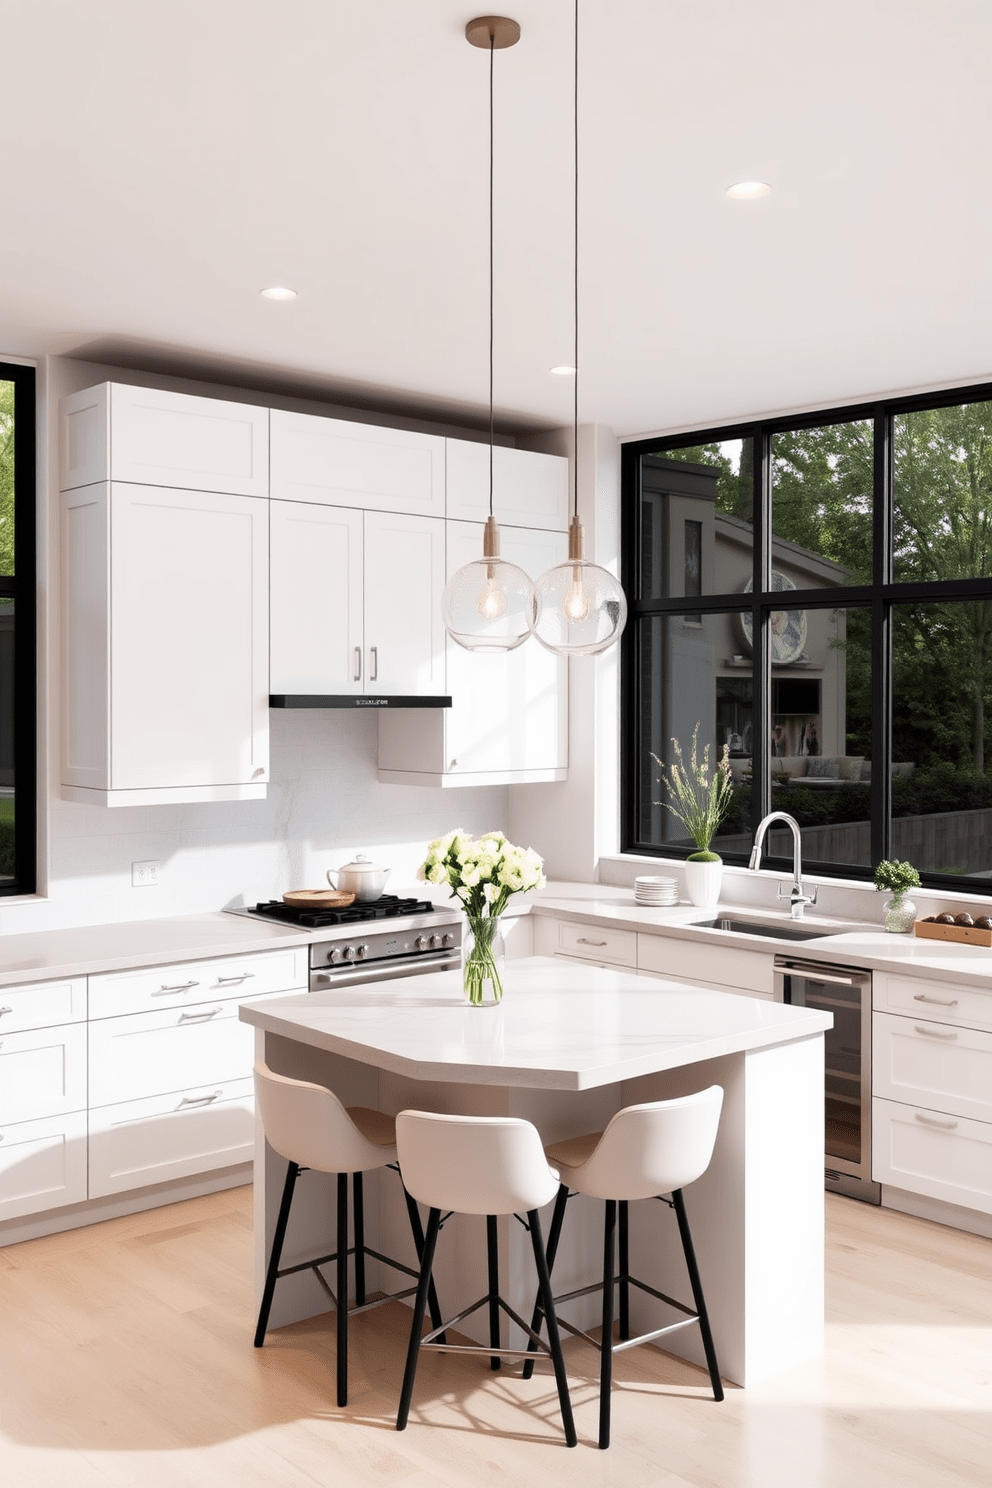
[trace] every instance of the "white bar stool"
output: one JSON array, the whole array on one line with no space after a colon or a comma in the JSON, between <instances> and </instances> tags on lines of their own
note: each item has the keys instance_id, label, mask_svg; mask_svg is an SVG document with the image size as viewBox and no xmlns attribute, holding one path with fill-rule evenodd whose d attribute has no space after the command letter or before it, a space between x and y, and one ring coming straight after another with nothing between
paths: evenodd
<instances>
[{"instance_id":1,"label":"white bar stool","mask_svg":"<svg viewBox=\"0 0 992 1488\"><path fill-rule=\"evenodd\" d=\"M324 1086L279 1075L259 1061L254 1070L256 1098L267 1141L289 1163L274 1234L253 1345L262 1348L276 1285L280 1277L311 1269L336 1310L337 1405L346 1406L348 1315L414 1294L416 1285L367 1303L365 1293L365 1257L369 1255L416 1280L419 1272L365 1245L362 1173L387 1167L398 1170L394 1117L363 1107L345 1108L337 1097ZM331 1254L279 1269L297 1177L308 1168L337 1175L337 1249ZM405 1194L418 1262L422 1259L424 1238L419 1212L413 1199ZM348 1247L348 1175L353 1175L354 1203L354 1247ZM348 1257L354 1255L356 1306L348 1307ZM336 1293L331 1289L318 1267L336 1261ZM432 1320L438 1327L442 1317L432 1283L429 1299Z\"/></svg>"},{"instance_id":2,"label":"white bar stool","mask_svg":"<svg viewBox=\"0 0 992 1488\"><path fill-rule=\"evenodd\" d=\"M538 1210L553 1199L560 1177L547 1163L536 1127L522 1119L457 1116L406 1110L396 1118L397 1145L407 1190L430 1209L396 1430L406 1429L421 1348L441 1348L446 1352L490 1354L492 1369L499 1369L501 1357L525 1357L539 1347L552 1357L567 1446L574 1447L577 1441ZM448 1329L482 1307L489 1307L490 1347L441 1343L442 1325L437 1323L428 1335L421 1337L439 1229L452 1212L487 1216L488 1292L442 1326ZM544 1343L499 1294L496 1216L526 1213L537 1272L542 1316L547 1319L549 1344ZM529 1351L500 1348L499 1327L500 1308L531 1338Z\"/></svg>"},{"instance_id":3,"label":"white bar stool","mask_svg":"<svg viewBox=\"0 0 992 1488\"><path fill-rule=\"evenodd\" d=\"M547 1158L559 1168L562 1180L549 1233L548 1264L553 1268L567 1199L577 1193L605 1200L603 1280L555 1298L556 1304L602 1289L602 1339L596 1340L560 1317L560 1326L592 1343L601 1353L599 1445L602 1450L610 1445L612 1369L613 1354L698 1322L715 1400L722 1401L724 1393L682 1191L708 1168L713 1152L723 1101L723 1088L714 1086L688 1097L627 1107L614 1115L605 1131L562 1140L546 1147ZM657 1197L675 1209L695 1310L629 1275L628 1201ZM629 1286L634 1286L687 1315L682 1320L631 1339L629 1327ZM619 1285L619 1343L613 1343L614 1292ZM542 1306L538 1297L532 1321L534 1332L541 1330ZM619 1273L615 1256L618 1205L619 1209ZM533 1373L533 1360L524 1365L524 1378Z\"/></svg>"}]
</instances>

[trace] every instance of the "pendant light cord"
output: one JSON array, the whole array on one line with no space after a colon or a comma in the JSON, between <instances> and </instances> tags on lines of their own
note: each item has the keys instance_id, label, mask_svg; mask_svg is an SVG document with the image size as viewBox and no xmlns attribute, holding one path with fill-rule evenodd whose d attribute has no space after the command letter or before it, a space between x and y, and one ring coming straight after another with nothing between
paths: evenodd
<instances>
[{"instance_id":1,"label":"pendant light cord","mask_svg":"<svg viewBox=\"0 0 992 1488\"><path fill-rule=\"evenodd\" d=\"M489 177L489 416L489 517L493 517L494 410L494 106L494 74L495 30L490 28L489 126L490 144Z\"/></svg>"},{"instance_id":2,"label":"pendant light cord","mask_svg":"<svg viewBox=\"0 0 992 1488\"><path fill-rule=\"evenodd\" d=\"M573 411L573 514L578 518L578 390L579 368L579 266L578 262L579 240L579 133L578 100L579 34L579 0L575 0L574 31L574 307L574 358Z\"/></svg>"}]
</instances>

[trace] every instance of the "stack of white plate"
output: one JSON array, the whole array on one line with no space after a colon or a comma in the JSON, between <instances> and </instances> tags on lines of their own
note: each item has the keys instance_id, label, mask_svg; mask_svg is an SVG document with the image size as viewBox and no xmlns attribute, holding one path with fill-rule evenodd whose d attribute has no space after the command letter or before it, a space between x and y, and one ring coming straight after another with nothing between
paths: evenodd
<instances>
[{"instance_id":1,"label":"stack of white plate","mask_svg":"<svg viewBox=\"0 0 992 1488\"><path fill-rule=\"evenodd\" d=\"M640 904L654 906L673 906L679 904L679 885L677 879L668 877L645 875L636 878L634 884L635 901Z\"/></svg>"}]
</instances>

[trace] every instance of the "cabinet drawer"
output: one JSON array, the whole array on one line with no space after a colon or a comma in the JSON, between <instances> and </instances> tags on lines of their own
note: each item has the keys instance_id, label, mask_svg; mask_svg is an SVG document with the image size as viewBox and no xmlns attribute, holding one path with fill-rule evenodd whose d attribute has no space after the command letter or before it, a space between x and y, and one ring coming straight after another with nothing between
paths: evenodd
<instances>
[{"instance_id":1,"label":"cabinet drawer","mask_svg":"<svg viewBox=\"0 0 992 1488\"><path fill-rule=\"evenodd\" d=\"M875 1012L873 1016L873 1092L881 1097L976 1120L992 1121L992 1034L939 1023Z\"/></svg>"},{"instance_id":2,"label":"cabinet drawer","mask_svg":"<svg viewBox=\"0 0 992 1488\"><path fill-rule=\"evenodd\" d=\"M0 1221L84 1201L87 1196L87 1120L83 1111L0 1127Z\"/></svg>"},{"instance_id":3,"label":"cabinet drawer","mask_svg":"<svg viewBox=\"0 0 992 1488\"><path fill-rule=\"evenodd\" d=\"M669 975L710 987L749 995L758 994L770 997L773 992L773 955L741 950L659 935L640 933L637 938L637 967L663 977Z\"/></svg>"},{"instance_id":4,"label":"cabinet drawer","mask_svg":"<svg viewBox=\"0 0 992 1488\"><path fill-rule=\"evenodd\" d=\"M0 1123L28 1121L85 1109L87 1102L86 1060L87 1030L84 1023L0 1036Z\"/></svg>"},{"instance_id":5,"label":"cabinet drawer","mask_svg":"<svg viewBox=\"0 0 992 1488\"><path fill-rule=\"evenodd\" d=\"M82 1021L86 1019L86 978L74 978L66 980L0 988L0 1038L14 1032Z\"/></svg>"},{"instance_id":6,"label":"cabinet drawer","mask_svg":"<svg viewBox=\"0 0 992 1488\"><path fill-rule=\"evenodd\" d=\"M992 1124L968 1120L882 1099L873 1099L873 1180L987 1213L992 1213Z\"/></svg>"},{"instance_id":7,"label":"cabinet drawer","mask_svg":"<svg viewBox=\"0 0 992 1488\"><path fill-rule=\"evenodd\" d=\"M651 971L638 967L638 974L662 979L691 988L751 997L771 1002L773 998L773 993L738 987L732 987L713 981L705 980L698 976L692 977L676 976L666 973Z\"/></svg>"},{"instance_id":8,"label":"cabinet drawer","mask_svg":"<svg viewBox=\"0 0 992 1488\"><path fill-rule=\"evenodd\" d=\"M630 967L636 967L636 933L628 931L607 930L598 926L562 921L558 923L558 953L604 963Z\"/></svg>"},{"instance_id":9,"label":"cabinet drawer","mask_svg":"<svg viewBox=\"0 0 992 1488\"><path fill-rule=\"evenodd\" d=\"M254 1136L254 1105L253 1080L249 1078L210 1084L159 1097L103 1107L89 1116L89 1192L91 1199L252 1160Z\"/></svg>"},{"instance_id":10,"label":"cabinet drawer","mask_svg":"<svg viewBox=\"0 0 992 1488\"><path fill-rule=\"evenodd\" d=\"M306 946L220 959L173 964L120 973L92 976L89 987L89 1013L91 1021L143 1011L237 998L256 997L272 991L287 991L306 987L308 983L308 954Z\"/></svg>"},{"instance_id":11,"label":"cabinet drawer","mask_svg":"<svg viewBox=\"0 0 992 1488\"><path fill-rule=\"evenodd\" d=\"M251 1075L254 1044L252 1027L239 1021L239 1000L231 1000L104 1020L90 1025L90 1109L182 1090L191 1086L242 1078Z\"/></svg>"},{"instance_id":12,"label":"cabinet drawer","mask_svg":"<svg viewBox=\"0 0 992 1488\"><path fill-rule=\"evenodd\" d=\"M876 1011L911 1015L918 1018L935 1019L992 1031L992 993L973 990L954 982L928 982L920 978L912 978L876 972L873 978L873 1006Z\"/></svg>"}]
</instances>

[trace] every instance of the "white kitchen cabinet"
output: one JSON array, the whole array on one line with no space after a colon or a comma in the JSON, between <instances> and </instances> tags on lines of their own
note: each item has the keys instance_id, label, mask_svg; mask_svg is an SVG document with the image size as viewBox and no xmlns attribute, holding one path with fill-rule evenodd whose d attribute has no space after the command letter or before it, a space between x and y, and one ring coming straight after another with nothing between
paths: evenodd
<instances>
[{"instance_id":1,"label":"white kitchen cabinet","mask_svg":"<svg viewBox=\"0 0 992 1488\"><path fill-rule=\"evenodd\" d=\"M106 806L264 798L268 774L268 504L254 497L105 482L62 494L62 785L65 798Z\"/></svg>"},{"instance_id":2,"label":"white kitchen cabinet","mask_svg":"<svg viewBox=\"0 0 992 1488\"><path fill-rule=\"evenodd\" d=\"M211 959L154 966L114 973L95 974L89 978L89 1012L91 1021L172 1008L182 1009L202 1003L235 998L240 1001L274 992L306 988L308 977L308 949L304 946Z\"/></svg>"},{"instance_id":3,"label":"white kitchen cabinet","mask_svg":"<svg viewBox=\"0 0 992 1488\"><path fill-rule=\"evenodd\" d=\"M86 1112L87 1097L86 979L72 979L0 988L0 1221L85 1200L87 1191Z\"/></svg>"},{"instance_id":4,"label":"white kitchen cabinet","mask_svg":"<svg viewBox=\"0 0 992 1488\"><path fill-rule=\"evenodd\" d=\"M453 700L450 710L382 713L379 722L379 781L447 787L488 784L541 783L567 778L567 663L531 638L512 652L492 655L470 652L452 642L447 643L447 691ZM567 557L567 537L555 532L505 527L501 529L501 555L535 576ZM447 574L482 555L482 527L476 523L447 522Z\"/></svg>"},{"instance_id":5,"label":"white kitchen cabinet","mask_svg":"<svg viewBox=\"0 0 992 1488\"><path fill-rule=\"evenodd\" d=\"M439 436L335 419L271 410L271 497L278 501L286 500L443 518L445 514L445 440Z\"/></svg>"},{"instance_id":6,"label":"white kitchen cabinet","mask_svg":"<svg viewBox=\"0 0 992 1488\"><path fill-rule=\"evenodd\" d=\"M263 497L268 495L268 410L262 407L107 382L65 398L60 407L60 491L113 480L114 481Z\"/></svg>"},{"instance_id":7,"label":"white kitchen cabinet","mask_svg":"<svg viewBox=\"0 0 992 1488\"><path fill-rule=\"evenodd\" d=\"M637 937L637 968L658 976L745 996L772 999L774 975L773 952L743 951L739 949L668 936L640 933Z\"/></svg>"},{"instance_id":8,"label":"white kitchen cabinet","mask_svg":"<svg viewBox=\"0 0 992 1488\"><path fill-rule=\"evenodd\" d=\"M444 639L441 609L444 581L444 521L434 518L285 501L271 502L271 634L270 691L274 694L441 696L445 694Z\"/></svg>"},{"instance_id":9,"label":"white kitchen cabinet","mask_svg":"<svg viewBox=\"0 0 992 1488\"><path fill-rule=\"evenodd\" d=\"M499 523L517 527L566 531L569 523L569 466L566 458L496 445L493 450L493 513ZM449 519L484 522L489 514L490 453L488 444L448 438L446 442L447 514Z\"/></svg>"},{"instance_id":10,"label":"white kitchen cabinet","mask_svg":"<svg viewBox=\"0 0 992 1488\"><path fill-rule=\"evenodd\" d=\"M873 978L873 1085L872 1178L878 1183L992 1214L992 995L948 981L935 982L877 971Z\"/></svg>"},{"instance_id":11,"label":"white kitchen cabinet","mask_svg":"<svg viewBox=\"0 0 992 1488\"><path fill-rule=\"evenodd\" d=\"M90 1117L90 1197L105 1196L251 1161L253 1157L254 1127L253 1079L245 1078L185 1090L180 1094L150 1097L94 1110Z\"/></svg>"}]
</instances>

